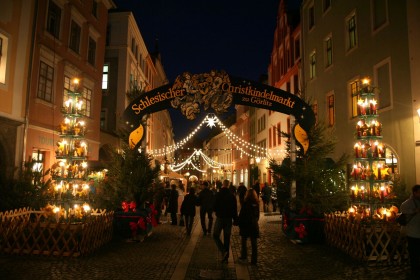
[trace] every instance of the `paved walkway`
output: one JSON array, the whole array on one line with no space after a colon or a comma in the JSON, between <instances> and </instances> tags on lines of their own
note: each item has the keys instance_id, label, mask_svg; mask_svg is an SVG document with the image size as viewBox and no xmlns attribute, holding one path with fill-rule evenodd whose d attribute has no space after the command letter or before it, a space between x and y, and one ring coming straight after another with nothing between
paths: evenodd
<instances>
[{"instance_id":1,"label":"paved walkway","mask_svg":"<svg viewBox=\"0 0 420 280\"><path fill-rule=\"evenodd\" d=\"M238 234L238 228L234 227L232 237L232 250L228 264L222 264L220 255L211 236L203 236L197 215L191 236L187 236L183 227L173 226L168 223L162 224L155 228L152 235L140 243L128 243L121 240L116 240L106 245L95 253L87 257L71 258L62 258L35 256L18 256L0 255L0 279L125 279L175 279L297 279L301 280L310 279L359 279L363 280L374 279L406 279L407 267L393 267L371 268L355 261L339 251L326 245L305 244L298 245L292 244L280 231L280 216L277 212L275 215L262 215L260 222L261 232L261 237L258 241L259 254L258 259L258 266L252 266L247 263L243 264L238 262L240 246L240 238Z\"/></svg>"}]
</instances>

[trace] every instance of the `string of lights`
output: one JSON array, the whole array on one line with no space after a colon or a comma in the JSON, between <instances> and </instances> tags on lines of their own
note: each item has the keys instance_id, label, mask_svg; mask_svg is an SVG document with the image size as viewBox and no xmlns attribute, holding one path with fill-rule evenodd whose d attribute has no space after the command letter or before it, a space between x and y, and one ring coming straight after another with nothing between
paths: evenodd
<instances>
[{"instance_id":1,"label":"string of lights","mask_svg":"<svg viewBox=\"0 0 420 280\"><path fill-rule=\"evenodd\" d=\"M235 148L214 149L210 148L206 148L203 150L216 150L218 151L237 150L241 151L241 155L244 154L250 157L255 157L256 154L259 159L264 159L272 155L279 155L284 154L284 150L279 149L277 150L264 148L246 141L235 134L223 124L217 116L213 114L208 114L198 126L186 137L179 142L173 145L164 147L164 148L148 150L147 152L152 156L157 157L162 157L168 155L177 150L182 149L185 144L202 128L204 124L208 124L205 126L212 128L218 125L225 135Z\"/></svg>"}]
</instances>

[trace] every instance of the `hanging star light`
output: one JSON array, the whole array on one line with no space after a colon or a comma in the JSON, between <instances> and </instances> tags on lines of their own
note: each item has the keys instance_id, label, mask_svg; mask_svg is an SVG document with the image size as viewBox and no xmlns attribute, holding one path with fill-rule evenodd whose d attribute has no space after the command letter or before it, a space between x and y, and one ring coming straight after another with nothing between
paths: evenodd
<instances>
[{"instance_id":1,"label":"hanging star light","mask_svg":"<svg viewBox=\"0 0 420 280\"><path fill-rule=\"evenodd\" d=\"M206 121L204 122L206 122L208 127L212 128L216 126L216 124L218 121L217 117L214 116L214 115L210 115L206 117Z\"/></svg>"}]
</instances>

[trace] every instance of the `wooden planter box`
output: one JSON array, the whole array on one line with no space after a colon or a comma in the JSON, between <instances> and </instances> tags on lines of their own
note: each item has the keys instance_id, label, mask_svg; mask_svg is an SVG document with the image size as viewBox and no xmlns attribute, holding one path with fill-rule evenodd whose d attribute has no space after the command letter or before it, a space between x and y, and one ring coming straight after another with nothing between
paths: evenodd
<instances>
[{"instance_id":1,"label":"wooden planter box","mask_svg":"<svg viewBox=\"0 0 420 280\"><path fill-rule=\"evenodd\" d=\"M0 251L5 253L14 254L23 254L65 256L76 256L86 255L96 250L111 240L113 232L113 212L95 211L83 222L62 222L56 223L47 218L46 212L40 211L35 211L25 208L23 209L0 213Z\"/></svg>"},{"instance_id":2,"label":"wooden planter box","mask_svg":"<svg viewBox=\"0 0 420 280\"><path fill-rule=\"evenodd\" d=\"M383 265L400 264L408 262L408 258L407 243L405 237L401 234L399 225L391 222L384 222L368 224L364 224L360 222L351 222L348 218L333 214L325 214L325 231L326 241L328 244L341 250L358 260L368 262L369 265Z\"/></svg>"}]
</instances>

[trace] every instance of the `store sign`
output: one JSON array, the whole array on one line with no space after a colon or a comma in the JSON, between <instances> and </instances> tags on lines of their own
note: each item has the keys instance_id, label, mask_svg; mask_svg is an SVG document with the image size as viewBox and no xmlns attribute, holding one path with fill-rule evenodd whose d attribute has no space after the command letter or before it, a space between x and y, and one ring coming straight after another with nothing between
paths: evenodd
<instances>
[{"instance_id":1,"label":"store sign","mask_svg":"<svg viewBox=\"0 0 420 280\"><path fill-rule=\"evenodd\" d=\"M210 71L209 73L197 74L193 74L186 72L176 78L175 82L155 89L145 93L140 97L132 101L123 114L124 121L131 131L129 142L131 147L137 146L143 137L144 127L143 129L142 119L145 115L172 107L179 110L187 119L192 120L203 110L210 110L218 114L227 112L229 108L235 104L239 104L243 105L271 110L294 116L297 123L294 129L294 134L296 139L306 152L309 145L309 141L307 136L307 132L315 123L315 117L314 113L309 105L297 96L283 90L259 83L244 79L233 77L222 71Z\"/></svg>"}]
</instances>

